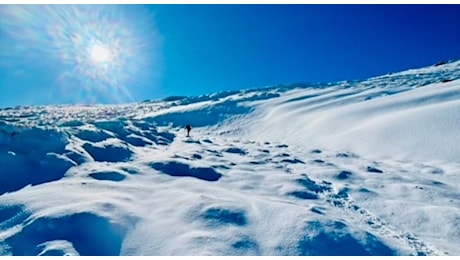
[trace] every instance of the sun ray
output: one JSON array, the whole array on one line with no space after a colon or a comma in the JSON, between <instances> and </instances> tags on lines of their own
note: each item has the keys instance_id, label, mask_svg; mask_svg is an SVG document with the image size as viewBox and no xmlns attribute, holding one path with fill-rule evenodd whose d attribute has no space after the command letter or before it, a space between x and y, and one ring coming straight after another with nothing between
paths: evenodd
<instances>
[{"instance_id":1,"label":"sun ray","mask_svg":"<svg viewBox=\"0 0 460 260\"><path fill-rule=\"evenodd\" d=\"M0 58L8 65L21 67L21 62L40 65L40 64L58 62L54 67L59 69L56 77L61 93L67 93L67 100L81 102L96 100L100 102L122 102L131 101L130 86L134 82L145 76L146 68L153 66L155 58L158 54L156 41L159 37L150 15L141 16L142 12L134 12L136 17L128 11L126 6L114 5L7 5L0 7L0 21L2 32L15 42L16 49L12 50L6 46L0 46ZM73 97L69 94L78 92L83 93L84 97ZM7 41L1 40L0 44L7 45ZM64 94L58 97L64 100ZM76 87L80 91L73 91Z\"/></svg>"}]
</instances>

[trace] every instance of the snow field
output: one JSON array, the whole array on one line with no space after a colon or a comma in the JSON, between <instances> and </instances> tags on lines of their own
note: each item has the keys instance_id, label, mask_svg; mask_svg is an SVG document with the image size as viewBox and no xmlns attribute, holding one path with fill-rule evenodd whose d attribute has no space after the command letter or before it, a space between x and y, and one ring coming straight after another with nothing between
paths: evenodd
<instances>
[{"instance_id":1,"label":"snow field","mask_svg":"<svg viewBox=\"0 0 460 260\"><path fill-rule=\"evenodd\" d=\"M459 140L460 61L443 65L393 74L358 82L344 82L322 86L307 85L215 94L192 98L178 97L166 100L116 106L79 106L21 107L0 110L0 255L458 255L460 216L460 149L455 140ZM183 127L187 122L193 126L190 138L186 137Z\"/></svg>"}]
</instances>

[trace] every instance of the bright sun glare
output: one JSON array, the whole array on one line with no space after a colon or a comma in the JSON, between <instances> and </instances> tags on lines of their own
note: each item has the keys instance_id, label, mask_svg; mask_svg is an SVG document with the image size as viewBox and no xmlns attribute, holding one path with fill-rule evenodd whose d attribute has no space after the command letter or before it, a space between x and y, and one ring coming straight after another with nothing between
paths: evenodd
<instances>
[{"instance_id":1,"label":"bright sun glare","mask_svg":"<svg viewBox=\"0 0 460 260\"><path fill-rule=\"evenodd\" d=\"M110 62L113 58L113 56L109 48L106 46L102 44L96 44L92 46L91 46L89 51L91 62L94 64Z\"/></svg>"},{"instance_id":2,"label":"bright sun glare","mask_svg":"<svg viewBox=\"0 0 460 260\"><path fill-rule=\"evenodd\" d=\"M79 95L62 95L63 100L79 101L83 100L91 102L103 100L112 102L127 101L132 101L130 90L134 83L142 85L143 79L151 75L150 67L156 54L156 39L157 33L153 25L151 10L136 6L130 7L119 5L6 5L0 7L0 32L3 41L4 34L9 36L16 46L28 46L23 48L11 48L14 52L11 57L20 60L31 58L40 57L52 66L56 66L56 70L52 70L56 75L56 87L66 93L70 93L73 88L78 90ZM0 63L3 63L3 53L0 52Z\"/></svg>"}]
</instances>

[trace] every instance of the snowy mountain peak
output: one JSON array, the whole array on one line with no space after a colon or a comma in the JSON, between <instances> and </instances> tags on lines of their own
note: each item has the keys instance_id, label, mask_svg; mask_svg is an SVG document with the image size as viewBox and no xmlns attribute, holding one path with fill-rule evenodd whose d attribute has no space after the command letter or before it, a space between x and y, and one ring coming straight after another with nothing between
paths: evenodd
<instances>
[{"instance_id":1,"label":"snowy mountain peak","mask_svg":"<svg viewBox=\"0 0 460 260\"><path fill-rule=\"evenodd\" d=\"M76 105L3 108L0 112L0 255L459 255L458 217L460 213L460 160L459 135L460 113L460 61L361 80L321 84L295 84L258 89L217 93L195 97L170 97L163 100L121 105ZM183 127L192 124L191 137L187 137Z\"/></svg>"}]
</instances>

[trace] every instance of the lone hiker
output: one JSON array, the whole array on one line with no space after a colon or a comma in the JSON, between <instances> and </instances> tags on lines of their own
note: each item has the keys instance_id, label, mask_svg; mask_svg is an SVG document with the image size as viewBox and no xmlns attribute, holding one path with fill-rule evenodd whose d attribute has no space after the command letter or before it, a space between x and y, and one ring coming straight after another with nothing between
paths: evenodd
<instances>
[{"instance_id":1,"label":"lone hiker","mask_svg":"<svg viewBox=\"0 0 460 260\"><path fill-rule=\"evenodd\" d=\"M189 136L191 129L191 127L188 123L187 126L185 128L187 132L187 138Z\"/></svg>"}]
</instances>

